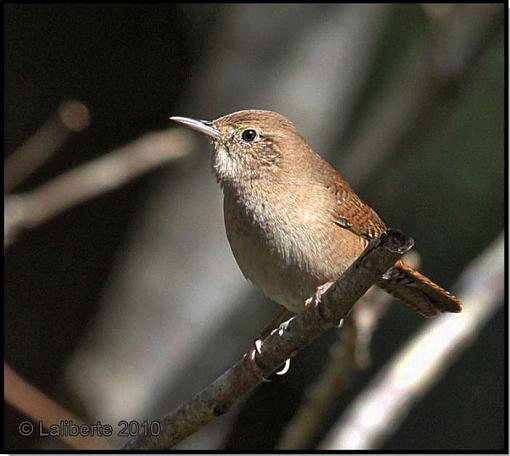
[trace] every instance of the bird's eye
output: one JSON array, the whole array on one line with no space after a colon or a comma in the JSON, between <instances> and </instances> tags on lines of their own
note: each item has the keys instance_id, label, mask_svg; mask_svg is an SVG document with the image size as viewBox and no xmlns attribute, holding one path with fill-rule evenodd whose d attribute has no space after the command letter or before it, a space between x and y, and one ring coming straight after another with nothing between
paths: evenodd
<instances>
[{"instance_id":1,"label":"bird's eye","mask_svg":"<svg viewBox=\"0 0 510 456\"><path fill-rule=\"evenodd\" d=\"M244 141L247 142L251 142L256 138L257 134L257 132L253 129L247 129L243 131L241 136Z\"/></svg>"}]
</instances>

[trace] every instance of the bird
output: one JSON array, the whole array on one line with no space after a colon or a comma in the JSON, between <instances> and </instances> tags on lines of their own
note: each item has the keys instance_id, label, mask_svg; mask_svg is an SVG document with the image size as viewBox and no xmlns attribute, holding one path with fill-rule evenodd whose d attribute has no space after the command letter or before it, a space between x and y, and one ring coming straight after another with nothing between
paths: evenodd
<instances>
[{"instance_id":1,"label":"bird","mask_svg":"<svg viewBox=\"0 0 510 456\"><path fill-rule=\"evenodd\" d=\"M211 121L175 116L169 119L206 135L212 143L211 163L214 174L223 191L223 208L226 233L234 257L242 273L270 299L292 313L300 313L306 308L313 296L317 299L360 255L372 239L385 233L387 228L378 214L360 199L340 173L312 149L291 121L276 112L252 109L234 112ZM425 317L433 317L442 312L461 312L462 304L457 298L403 261L399 259L375 284Z\"/></svg>"}]
</instances>

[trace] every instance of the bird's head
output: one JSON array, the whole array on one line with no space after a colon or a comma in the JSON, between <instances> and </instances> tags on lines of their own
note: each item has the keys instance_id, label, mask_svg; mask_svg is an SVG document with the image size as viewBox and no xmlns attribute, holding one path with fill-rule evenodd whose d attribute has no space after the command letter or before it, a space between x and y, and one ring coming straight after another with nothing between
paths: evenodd
<instances>
[{"instance_id":1,"label":"bird's head","mask_svg":"<svg viewBox=\"0 0 510 456\"><path fill-rule=\"evenodd\" d=\"M204 134L210 139L213 145L212 166L218 180L222 184L238 184L256 179L271 179L279 175L291 157L292 151L298 149L304 141L292 123L282 115L271 111L255 110L245 110L229 114L212 121L206 121L180 117L170 117L175 121Z\"/></svg>"}]
</instances>

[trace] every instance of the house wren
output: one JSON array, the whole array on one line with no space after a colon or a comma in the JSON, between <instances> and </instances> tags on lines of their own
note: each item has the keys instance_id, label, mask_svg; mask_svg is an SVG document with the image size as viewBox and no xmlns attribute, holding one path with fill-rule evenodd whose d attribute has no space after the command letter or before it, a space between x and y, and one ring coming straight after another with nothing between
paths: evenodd
<instances>
[{"instance_id":1,"label":"house wren","mask_svg":"<svg viewBox=\"0 0 510 456\"><path fill-rule=\"evenodd\" d=\"M283 116L274 112L258 110L246 110L223 116L211 122L180 117L170 118L208 136L213 144L212 167L224 193L224 217L227 236L234 256L243 274L271 299L296 314L304 309L306 300L324 284L335 281L364 250L370 239L383 233L387 228L375 211L363 203L337 171L313 151L291 122ZM424 316L431 317L440 312L461 312L461 303L456 298L402 261L397 261L376 284Z\"/></svg>"}]
</instances>

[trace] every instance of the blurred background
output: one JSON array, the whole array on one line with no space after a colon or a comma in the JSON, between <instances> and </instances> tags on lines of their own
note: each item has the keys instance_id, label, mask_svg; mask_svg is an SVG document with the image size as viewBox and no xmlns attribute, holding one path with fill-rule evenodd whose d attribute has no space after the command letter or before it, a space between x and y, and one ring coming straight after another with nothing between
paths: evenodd
<instances>
[{"instance_id":1,"label":"blurred background","mask_svg":"<svg viewBox=\"0 0 510 456\"><path fill-rule=\"evenodd\" d=\"M10 194L31 194L64 173L95 160L154 131L161 136L177 128L167 120L172 114L210 120L236 110L252 108L275 110L290 118L315 150L334 164L365 201L375 208L388 225L411 235L421 256L421 270L446 288L452 288L465 267L488 247L504 228L504 5L351 5L212 5L9 5L5 5L4 122L6 164L26 154L20 147L42 127L58 136L58 150L25 179L5 191ZM35 387L86 420L116 423L121 419L159 418L190 398L238 360L278 308L244 280L231 254L224 231L221 192L209 168L209 144L197 135L186 135L178 147L185 156L134 174L125 183L70 207L11 240L5 253L5 361ZM502 450L505 445L505 312L502 306L380 447L386 450ZM294 359L288 374L258 388L247 400L179 445L183 449L261 450L274 448L309 387L323 369L337 335L331 331ZM324 423L307 448L315 448L345 409L403 344L426 322L403 305L394 303L379 321L371 343L371 366L357 372L324 416ZM19 435L17 428L25 414L5 403L4 447L11 449L60 448L62 442ZM63 105L76 107L80 127L63 127ZM33 145L43 155L49 147L40 136Z\"/></svg>"}]
</instances>

